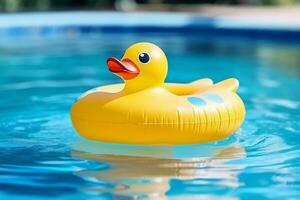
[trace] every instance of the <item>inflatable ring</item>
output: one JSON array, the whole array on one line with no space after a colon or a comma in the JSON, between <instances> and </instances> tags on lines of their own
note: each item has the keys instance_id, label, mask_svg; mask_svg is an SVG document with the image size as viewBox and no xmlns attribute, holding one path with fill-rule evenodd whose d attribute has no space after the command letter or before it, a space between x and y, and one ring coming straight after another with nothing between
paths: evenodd
<instances>
[{"instance_id":1,"label":"inflatable ring","mask_svg":"<svg viewBox=\"0 0 300 200\"><path fill-rule=\"evenodd\" d=\"M215 84L209 79L202 79L186 84L164 83L168 68L167 59L163 51L156 45L149 43L136 43L127 49L122 59L110 58L106 61L110 71L120 77L124 80L124 84L118 84L108 85L96 88L87 92L78 99L74 104L71 110L71 116L74 127L81 135L89 139L106 142L115 143L138 144L183 144L200 143L214 141L226 138L237 130L243 122L245 115L245 108L243 102L236 93L239 84L236 79L228 79Z\"/></svg>"}]
</instances>

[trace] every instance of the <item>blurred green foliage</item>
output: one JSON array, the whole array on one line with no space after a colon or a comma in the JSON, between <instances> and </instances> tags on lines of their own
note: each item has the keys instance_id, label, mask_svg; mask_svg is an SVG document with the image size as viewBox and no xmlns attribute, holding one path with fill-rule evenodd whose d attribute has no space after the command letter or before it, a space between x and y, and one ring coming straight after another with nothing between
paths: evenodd
<instances>
[{"instance_id":1,"label":"blurred green foliage","mask_svg":"<svg viewBox=\"0 0 300 200\"><path fill-rule=\"evenodd\" d=\"M237 5L241 4L246 5L278 5L293 4L300 3L300 0L0 0L0 11L30 11L53 10L76 10L93 9L97 10L106 9L115 9L117 4L136 4L134 5L143 4L157 4L155 5L164 4L222 4Z\"/></svg>"}]
</instances>

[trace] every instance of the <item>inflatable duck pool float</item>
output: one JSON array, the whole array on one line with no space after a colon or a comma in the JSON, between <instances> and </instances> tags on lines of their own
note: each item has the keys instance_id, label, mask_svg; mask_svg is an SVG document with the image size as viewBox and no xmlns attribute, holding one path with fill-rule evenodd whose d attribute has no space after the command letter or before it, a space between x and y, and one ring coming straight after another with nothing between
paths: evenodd
<instances>
[{"instance_id":1,"label":"inflatable duck pool float","mask_svg":"<svg viewBox=\"0 0 300 200\"><path fill-rule=\"evenodd\" d=\"M243 102L236 93L239 85L238 80L231 78L215 84L209 79L202 79L186 84L168 83L164 83L168 69L168 64L167 59L163 51L157 46L151 43L145 43L144 42L134 44L127 49L121 60L112 57L107 60L107 65L109 70L124 80L124 84L116 84L99 87L91 90L82 95L74 104L71 110L71 116L74 127L81 135L89 139L105 142L129 144L185 144L209 142L223 139L234 133L241 125L245 116L245 108Z\"/></svg>"}]
</instances>

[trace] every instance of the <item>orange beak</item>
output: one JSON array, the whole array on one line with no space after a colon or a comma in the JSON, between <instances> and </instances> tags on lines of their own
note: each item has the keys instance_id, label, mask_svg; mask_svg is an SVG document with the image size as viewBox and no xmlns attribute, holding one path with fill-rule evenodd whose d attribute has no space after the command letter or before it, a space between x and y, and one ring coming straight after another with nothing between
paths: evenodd
<instances>
[{"instance_id":1,"label":"orange beak","mask_svg":"<svg viewBox=\"0 0 300 200\"><path fill-rule=\"evenodd\" d=\"M107 64L108 68L111 72L116 74L123 78L124 80L128 80L133 78L137 76L140 72L139 68L134 64L134 62L127 58L121 60L121 61L113 57L111 57L107 59Z\"/></svg>"}]
</instances>

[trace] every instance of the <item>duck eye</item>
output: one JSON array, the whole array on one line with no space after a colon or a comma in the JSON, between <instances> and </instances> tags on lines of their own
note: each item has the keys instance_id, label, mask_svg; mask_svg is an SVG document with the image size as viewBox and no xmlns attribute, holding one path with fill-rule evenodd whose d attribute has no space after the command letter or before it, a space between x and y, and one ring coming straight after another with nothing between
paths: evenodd
<instances>
[{"instance_id":1,"label":"duck eye","mask_svg":"<svg viewBox=\"0 0 300 200\"><path fill-rule=\"evenodd\" d=\"M149 62L150 60L150 56L146 53L142 53L140 54L139 54L138 58L140 62L145 64Z\"/></svg>"}]
</instances>

